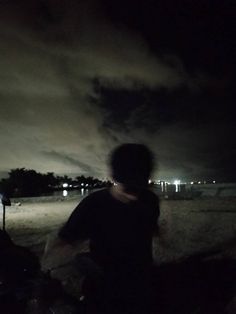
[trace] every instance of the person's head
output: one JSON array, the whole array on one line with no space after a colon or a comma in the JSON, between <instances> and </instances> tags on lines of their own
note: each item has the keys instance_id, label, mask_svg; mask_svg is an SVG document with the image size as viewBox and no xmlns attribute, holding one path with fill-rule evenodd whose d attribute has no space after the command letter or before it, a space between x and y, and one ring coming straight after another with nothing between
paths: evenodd
<instances>
[{"instance_id":1,"label":"person's head","mask_svg":"<svg viewBox=\"0 0 236 314\"><path fill-rule=\"evenodd\" d=\"M111 173L113 178L116 182L121 183L128 187L144 187L148 185L148 181L154 166L154 158L152 153L146 145L140 144L131 143L127 143L121 145L114 149L110 156L110 161Z\"/></svg>"}]
</instances>

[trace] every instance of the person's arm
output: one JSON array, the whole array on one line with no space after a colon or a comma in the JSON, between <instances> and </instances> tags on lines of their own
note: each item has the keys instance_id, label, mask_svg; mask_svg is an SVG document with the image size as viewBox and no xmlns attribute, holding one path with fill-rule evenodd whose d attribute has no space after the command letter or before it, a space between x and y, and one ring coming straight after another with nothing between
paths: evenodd
<instances>
[{"instance_id":1,"label":"person's arm","mask_svg":"<svg viewBox=\"0 0 236 314\"><path fill-rule=\"evenodd\" d=\"M81 248L78 244L79 239L84 243L83 240L88 239L90 234L91 214L90 201L84 198L80 203L75 209L72 213L68 220L58 232L52 234L48 237L44 251L43 259L42 260L45 268L51 268L51 265L63 264L72 259L78 252Z\"/></svg>"},{"instance_id":2,"label":"person's arm","mask_svg":"<svg viewBox=\"0 0 236 314\"><path fill-rule=\"evenodd\" d=\"M58 233L51 233L47 238L46 244L44 250L43 259L44 263L46 259L50 256L50 257L55 256L56 259L58 259L58 256L67 256L67 258L68 258L76 254L75 248L74 248L73 244L69 243L58 236ZM61 262L60 260L59 263Z\"/></svg>"},{"instance_id":3,"label":"person's arm","mask_svg":"<svg viewBox=\"0 0 236 314\"><path fill-rule=\"evenodd\" d=\"M92 206L90 197L86 197L88 198L83 199L79 204L74 210L70 216L68 220L59 231L58 234L59 239L60 239L62 244L65 243L73 244L75 241L80 240L84 240L89 239L91 232L92 223L93 217L92 210L93 206Z\"/></svg>"}]
</instances>

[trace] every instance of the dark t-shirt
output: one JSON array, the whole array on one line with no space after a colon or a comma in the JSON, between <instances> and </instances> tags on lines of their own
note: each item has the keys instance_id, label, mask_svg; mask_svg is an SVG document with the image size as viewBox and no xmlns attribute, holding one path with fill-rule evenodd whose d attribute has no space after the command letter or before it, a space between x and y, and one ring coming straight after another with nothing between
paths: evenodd
<instances>
[{"instance_id":1,"label":"dark t-shirt","mask_svg":"<svg viewBox=\"0 0 236 314\"><path fill-rule=\"evenodd\" d=\"M104 267L108 267L112 265L123 265L130 266L145 267L152 262L152 238L154 230L157 226L157 222L159 215L159 199L154 193L148 190L143 190L136 201L132 201L124 203L114 198L108 189L104 189L93 193L81 201L72 213L69 219L59 232L59 236L68 242L72 242L81 239L90 239L90 243L91 255L97 263Z\"/></svg>"}]
</instances>

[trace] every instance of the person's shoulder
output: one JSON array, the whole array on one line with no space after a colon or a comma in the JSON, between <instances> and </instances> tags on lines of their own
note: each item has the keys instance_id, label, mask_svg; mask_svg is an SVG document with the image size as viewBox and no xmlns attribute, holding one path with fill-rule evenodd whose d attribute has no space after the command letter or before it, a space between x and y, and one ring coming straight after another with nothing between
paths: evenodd
<instances>
[{"instance_id":1,"label":"person's shoulder","mask_svg":"<svg viewBox=\"0 0 236 314\"><path fill-rule=\"evenodd\" d=\"M93 213L97 212L98 207L100 210L105 208L108 203L110 202L109 193L108 189L107 188L103 188L92 192L86 197L81 201L80 205L85 208L90 209L90 212L94 212Z\"/></svg>"},{"instance_id":2,"label":"person's shoulder","mask_svg":"<svg viewBox=\"0 0 236 314\"><path fill-rule=\"evenodd\" d=\"M93 201L95 202L105 198L108 197L109 193L109 192L107 188L104 188L94 191L91 193L86 197L87 201Z\"/></svg>"},{"instance_id":3,"label":"person's shoulder","mask_svg":"<svg viewBox=\"0 0 236 314\"><path fill-rule=\"evenodd\" d=\"M103 200L107 200L107 197L108 193L107 189L102 189L100 190L94 191L80 200L80 201L75 209L76 213L79 209L80 214L82 209L87 211L89 208L89 211L94 210L92 209L99 206L102 204Z\"/></svg>"}]
</instances>

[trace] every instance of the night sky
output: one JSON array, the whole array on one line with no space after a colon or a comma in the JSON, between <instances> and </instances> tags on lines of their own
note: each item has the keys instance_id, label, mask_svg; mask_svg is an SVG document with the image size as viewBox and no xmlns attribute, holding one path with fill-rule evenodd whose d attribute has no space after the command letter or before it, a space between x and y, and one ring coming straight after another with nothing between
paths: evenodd
<instances>
[{"instance_id":1,"label":"night sky","mask_svg":"<svg viewBox=\"0 0 236 314\"><path fill-rule=\"evenodd\" d=\"M0 0L0 137L1 149L0 178L12 168L24 167L42 172L52 171L57 174L80 175L91 175L103 178L107 176L106 156L114 146L124 142L144 142L157 154L158 168L152 178L161 179L236 181L235 105L236 7L235 1L221 0L173 1L102 0L98 1L58 0L5 1Z\"/></svg>"}]
</instances>

